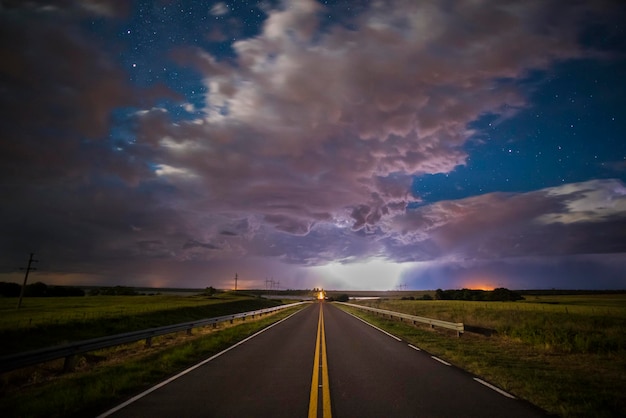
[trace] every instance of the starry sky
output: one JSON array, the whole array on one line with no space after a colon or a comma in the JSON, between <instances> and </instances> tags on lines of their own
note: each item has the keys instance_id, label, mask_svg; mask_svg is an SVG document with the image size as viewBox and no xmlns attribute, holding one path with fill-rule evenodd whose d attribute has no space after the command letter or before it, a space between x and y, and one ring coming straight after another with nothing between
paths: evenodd
<instances>
[{"instance_id":1,"label":"starry sky","mask_svg":"<svg viewBox=\"0 0 626 418\"><path fill-rule=\"evenodd\" d=\"M626 4L619 0L314 1L86 0L3 0L0 9L0 281L21 281L29 254L34 251L38 269L29 280L52 284L230 288L237 273L240 288L264 288L270 279L279 288L373 289L508 288L626 289Z\"/></svg>"}]
</instances>

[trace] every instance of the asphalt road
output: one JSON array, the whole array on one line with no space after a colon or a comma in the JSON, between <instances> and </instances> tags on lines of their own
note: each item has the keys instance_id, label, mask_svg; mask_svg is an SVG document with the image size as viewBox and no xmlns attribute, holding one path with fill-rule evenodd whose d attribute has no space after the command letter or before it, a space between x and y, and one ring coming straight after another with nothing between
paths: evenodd
<instances>
[{"instance_id":1,"label":"asphalt road","mask_svg":"<svg viewBox=\"0 0 626 418\"><path fill-rule=\"evenodd\" d=\"M138 397L126 404L101 416L126 417L325 417L512 417L537 417L546 416L542 411L525 402L510 397L479 382L472 375L440 361L421 351L378 330L328 303L316 303L222 354Z\"/></svg>"}]
</instances>

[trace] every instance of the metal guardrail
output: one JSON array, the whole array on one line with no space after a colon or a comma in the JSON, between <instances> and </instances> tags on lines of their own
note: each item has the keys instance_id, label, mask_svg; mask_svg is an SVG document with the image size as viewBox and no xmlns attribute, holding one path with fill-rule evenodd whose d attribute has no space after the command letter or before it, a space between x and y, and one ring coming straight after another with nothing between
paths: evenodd
<instances>
[{"instance_id":1,"label":"metal guardrail","mask_svg":"<svg viewBox=\"0 0 626 418\"><path fill-rule=\"evenodd\" d=\"M74 356L97 350L139 341L146 340L146 346L150 346L152 337L183 331L190 333L192 329L209 325L215 325L219 323L241 318L252 317L303 304L309 302L298 302L290 304L241 313L234 314L165 326L102 337L41 349L0 357L0 373L54 360L65 358L65 369L71 369Z\"/></svg>"},{"instance_id":2,"label":"metal guardrail","mask_svg":"<svg viewBox=\"0 0 626 418\"><path fill-rule=\"evenodd\" d=\"M343 302L334 302L348 306L378 313L384 315L388 315L391 317L399 318L401 320L405 319L411 321L415 324L417 322L428 324L433 328L438 327L449 329L457 331L457 336L460 336L464 331L464 323L456 323L423 317L406 314L398 312L369 307Z\"/></svg>"}]
</instances>

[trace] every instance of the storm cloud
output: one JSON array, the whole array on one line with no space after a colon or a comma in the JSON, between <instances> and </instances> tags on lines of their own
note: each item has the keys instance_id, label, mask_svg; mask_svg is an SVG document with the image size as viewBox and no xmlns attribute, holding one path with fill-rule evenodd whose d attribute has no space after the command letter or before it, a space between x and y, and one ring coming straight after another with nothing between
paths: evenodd
<instances>
[{"instance_id":1,"label":"storm cloud","mask_svg":"<svg viewBox=\"0 0 626 418\"><path fill-rule=\"evenodd\" d=\"M583 47L579 22L588 17L607 22L616 2L574 2L566 8L552 1L452 2L378 1L333 23L321 19L326 7L312 0L299 0L264 8L265 17L256 35L233 40L228 58L202 45L175 45L162 53L166 63L194 73L203 94L192 103L172 85L160 81L144 86L130 81L128 64L118 60L118 50L98 32L85 30L84 21L96 18L111 25L110 35L119 36L121 24L132 11L109 2L67 2L52 8L46 1L10 4L0 11L0 128L0 170L4 203L0 209L4 274L13 274L23 255L35 250L49 272L80 274L107 282L121 276L147 284L160 269L159 283L180 283L175 271L213 271L220 281L229 276L235 261L245 259L251 273L282 266L293 286L308 285L312 274L296 271L335 263L351 264L375 258L394 263L485 263L492 260L622 254L626 251L626 188L621 179L609 177L521 192L492 191L461 199L430 202L410 189L415 176L452 172L470 161L467 145L481 133L471 125L487 115L504 122L533 105L519 81L567 60L599 58L604 54ZM224 2L207 7L206 15L215 18L230 15ZM209 40L219 28L208 25L196 29ZM358 278L344 285L359 287Z\"/></svg>"}]
</instances>

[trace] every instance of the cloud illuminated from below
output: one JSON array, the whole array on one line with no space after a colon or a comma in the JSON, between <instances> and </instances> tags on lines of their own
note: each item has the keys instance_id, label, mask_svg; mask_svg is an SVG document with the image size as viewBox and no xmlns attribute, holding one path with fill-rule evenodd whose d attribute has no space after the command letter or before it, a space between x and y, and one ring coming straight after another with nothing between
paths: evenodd
<instances>
[{"instance_id":1,"label":"cloud illuminated from below","mask_svg":"<svg viewBox=\"0 0 626 418\"><path fill-rule=\"evenodd\" d=\"M398 286L403 272L408 266L407 264L397 263L379 258L372 258L363 262L351 263L347 264L336 262L310 268L315 276L319 276L324 288L333 289L345 289L358 290L362 289L373 290L393 290Z\"/></svg>"}]
</instances>

